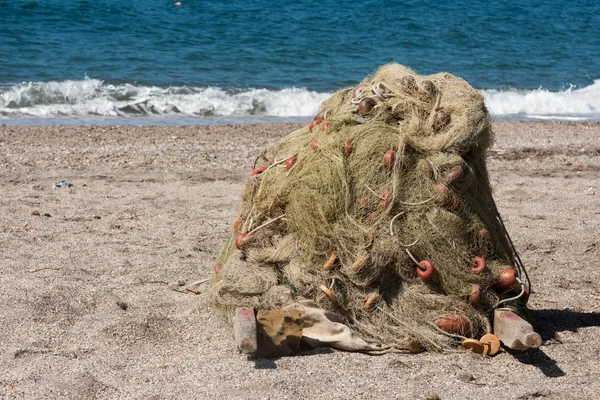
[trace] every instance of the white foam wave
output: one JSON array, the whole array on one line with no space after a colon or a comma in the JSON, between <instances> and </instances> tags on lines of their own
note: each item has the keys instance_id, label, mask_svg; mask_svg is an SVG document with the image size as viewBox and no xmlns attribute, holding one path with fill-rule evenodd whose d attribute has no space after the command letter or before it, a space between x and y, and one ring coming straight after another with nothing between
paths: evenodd
<instances>
[{"instance_id":1,"label":"white foam wave","mask_svg":"<svg viewBox=\"0 0 600 400\"><path fill-rule=\"evenodd\" d=\"M501 117L518 117L532 119L569 120L577 121L584 120L600 120L600 80L595 80L592 85L576 90L572 87L563 91L553 92L542 89L532 90L482 90L486 105L492 116Z\"/></svg>"},{"instance_id":2,"label":"white foam wave","mask_svg":"<svg viewBox=\"0 0 600 400\"><path fill-rule=\"evenodd\" d=\"M20 117L71 117L94 116L112 117L127 116L158 116L177 115L182 116L283 117L292 117L313 116L318 112L319 104L328 97L330 93L320 93L299 88L289 88L273 91L265 89L254 89L227 91L217 87L190 87L186 86L165 88L128 84L106 84L98 79L87 79L81 80L71 80L56 82L36 82L24 83L5 88L0 88L0 115L11 118Z\"/></svg>"},{"instance_id":3,"label":"white foam wave","mask_svg":"<svg viewBox=\"0 0 600 400\"><path fill-rule=\"evenodd\" d=\"M241 117L247 120L267 117L286 118L311 117L317 113L319 106L331 93L321 93L299 88L290 88L278 90L256 89L225 90L218 87L195 87L185 86L165 88L133 84L108 84L100 80L86 78L81 80L23 83L0 89L0 119L39 118L122 117L142 117L149 118L162 116ZM592 85L579 89L570 88L563 91L553 92L542 89L532 90L513 89L509 90L481 90L492 117L520 119L581 120L600 120L600 80L596 80Z\"/></svg>"}]
</instances>

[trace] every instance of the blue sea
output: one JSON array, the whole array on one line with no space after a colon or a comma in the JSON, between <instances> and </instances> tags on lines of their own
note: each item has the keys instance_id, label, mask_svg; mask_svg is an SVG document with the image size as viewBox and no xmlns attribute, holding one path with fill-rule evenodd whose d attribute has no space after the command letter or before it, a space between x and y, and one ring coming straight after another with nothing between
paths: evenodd
<instances>
[{"instance_id":1,"label":"blue sea","mask_svg":"<svg viewBox=\"0 0 600 400\"><path fill-rule=\"evenodd\" d=\"M57 124L184 125L307 120L318 111L318 104L338 89L355 84L380 65L394 61L407 65L422 75L445 71L462 77L481 91L494 120L600 120L600 0L492 1L344 1L323 0L315 1L247 0L215 1L107 0L0 0L0 123L34 125Z\"/></svg>"}]
</instances>

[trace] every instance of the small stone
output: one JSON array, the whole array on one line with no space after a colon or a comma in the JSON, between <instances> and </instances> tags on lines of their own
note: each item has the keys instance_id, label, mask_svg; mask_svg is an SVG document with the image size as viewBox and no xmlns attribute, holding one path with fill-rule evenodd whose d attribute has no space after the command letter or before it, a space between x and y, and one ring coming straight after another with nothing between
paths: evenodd
<instances>
[{"instance_id":1,"label":"small stone","mask_svg":"<svg viewBox=\"0 0 600 400\"><path fill-rule=\"evenodd\" d=\"M464 382L470 382L476 379L475 378L472 374L471 374L467 372L463 372L458 374L457 377L458 380Z\"/></svg>"},{"instance_id":2,"label":"small stone","mask_svg":"<svg viewBox=\"0 0 600 400\"><path fill-rule=\"evenodd\" d=\"M98 220L102 218L100 217L102 216L97 215L93 216L94 219L98 219Z\"/></svg>"},{"instance_id":3,"label":"small stone","mask_svg":"<svg viewBox=\"0 0 600 400\"><path fill-rule=\"evenodd\" d=\"M40 216L40 211L38 210L33 210L31 213L31 215L36 216Z\"/></svg>"},{"instance_id":4,"label":"small stone","mask_svg":"<svg viewBox=\"0 0 600 400\"><path fill-rule=\"evenodd\" d=\"M47 213L44 213L43 216L47 217L51 217L51 214Z\"/></svg>"},{"instance_id":5,"label":"small stone","mask_svg":"<svg viewBox=\"0 0 600 400\"><path fill-rule=\"evenodd\" d=\"M118 300L116 304L120 307L118 308L120 308L125 311L128 309L128 304L125 302L119 301Z\"/></svg>"}]
</instances>

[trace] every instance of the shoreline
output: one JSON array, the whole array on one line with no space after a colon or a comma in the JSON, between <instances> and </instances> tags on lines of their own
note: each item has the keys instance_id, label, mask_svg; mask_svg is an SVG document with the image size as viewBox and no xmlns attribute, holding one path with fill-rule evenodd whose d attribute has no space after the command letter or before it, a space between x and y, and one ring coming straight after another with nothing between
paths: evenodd
<instances>
[{"instance_id":1,"label":"shoreline","mask_svg":"<svg viewBox=\"0 0 600 400\"><path fill-rule=\"evenodd\" d=\"M0 261L0 343L0 398L117 398L122 397L225 398L272 398L395 397L425 398L435 393L443 399L543 397L553 399L592 398L599 389L600 349L585 343L597 343L600 333L600 256L598 230L600 223L600 122L492 122L496 140L489 152L488 167L496 201L535 288L530 300L532 322L545 341L539 350L523 353L506 351L491 359L464 352L405 354L375 356L319 349L294 357L271 360L250 360L236 352L230 325L206 303L206 285L195 283L208 278L218 253L229 234L230 224L238 213L242 189L256 157L264 148L303 125L295 123L153 127L121 126L0 126L0 241L4 253ZM61 178L74 185L70 188L51 188Z\"/></svg>"},{"instance_id":2,"label":"shoreline","mask_svg":"<svg viewBox=\"0 0 600 400\"><path fill-rule=\"evenodd\" d=\"M105 127L109 126L154 128L159 127L193 127L216 126L247 125L288 124L309 124L314 116L282 117L206 117L202 118L190 116L164 116L162 117L70 117L60 118L54 117L50 118L38 117L19 117L15 118L7 117L0 118L0 126L29 127L46 127L55 126L60 127L64 126L71 127ZM513 115L491 117L492 124L519 123L544 123L589 124L600 123L600 115L581 117L576 116L540 117L530 117Z\"/></svg>"}]
</instances>

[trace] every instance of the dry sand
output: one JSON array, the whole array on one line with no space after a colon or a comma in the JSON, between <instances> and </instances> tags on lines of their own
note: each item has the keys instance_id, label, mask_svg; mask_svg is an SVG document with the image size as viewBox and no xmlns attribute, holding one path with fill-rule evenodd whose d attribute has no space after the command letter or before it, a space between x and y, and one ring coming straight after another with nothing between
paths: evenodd
<instances>
[{"instance_id":1,"label":"dry sand","mask_svg":"<svg viewBox=\"0 0 600 400\"><path fill-rule=\"evenodd\" d=\"M0 127L0 398L138 398L142 399L255 398L289 399L398 398L424 399L437 394L442 399L600 399L600 123L530 123L494 123L497 140L490 154L489 163L496 200L533 281L534 292L530 301L534 325L545 341L539 351L505 352L491 359L464 352L371 356L320 349L297 357L272 360L249 360L235 350L230 326L206 304L207 277L238 209L241 190L257 154L263 147L299 126L291 124L193 127ZM52 184L64 178L75 186L53 190Z\"/></svg>"}]
</instances>

